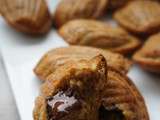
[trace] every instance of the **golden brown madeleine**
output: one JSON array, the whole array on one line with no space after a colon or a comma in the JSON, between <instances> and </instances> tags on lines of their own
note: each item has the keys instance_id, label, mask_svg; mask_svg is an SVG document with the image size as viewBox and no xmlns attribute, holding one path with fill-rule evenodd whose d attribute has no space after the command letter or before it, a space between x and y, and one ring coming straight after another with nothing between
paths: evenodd
<instances>
[{"instance_id":1,"label":"golden brown madeleine","mask_svg":"<svg viewBox=\"0 0 160 120\"><path fill-rule=\"evenodd\" d=\"M117 119L124 120L149 120L147 110L143 98L133 83L123 74L111 67L108 67L108 79L103 81L102 82L102 83L98 85L103 89L101 92L101 104L99 107L99 116L98 116L100 120L108 119L109 120ZM52 87L55 86L61 86L57 80L59 80L59 78L64 78L62 74L67 73L65 69L71 69L74 67L72 66L77 66L77 62L69 60L68 62L61 66L56 68L55 72L52 73L47 77L48 81L43 85L42 90L43 95L47 95L48 96L52 93L49 91L54 91L58 88ZM43 116L47 116L45 110L46 103L45 102L44 97L39 97L36 102L36 107L34 112L35 120L42 116L41 118L43 118ZM90 119L95 119L97 115L97 113L95 112L93 118L89 118ZM77 113L76 115L74 111L72 115L73 116L77 117ZM88 113L86 120L90 115ZM94 106L98 104L98 102L93 104L95 105ZM104 63L101 65L99 66L104 66ZM87 109L87 111L89 111L90 112L91 111ZM83 58L79 58L79 60L81 59ZM81 113L81 111L78 112Z\"/></svg>"},{"instance_id":2,"label":"golden brown madeleine","mask_svg":"<svg viewBox=\"0 0 160 120\"><path fill-rule=\"evenodd\" d=\"M120 7L121 7L126 4L130 1L133 1L131 0L109 0L108 3L108 8L111 9L116 9Z\"/></svg>"},{"instance_id":3,"label":"golden brown madeleine","mask_svg":"<svg viewBox=\"0 0 160 120\"><path fill-rule=\"evenodd\" d=\"M49 31L52 22L50 13L49 13L45 0L0 0L0 4L1 6L0 10L2 15L7 22L14 28L19 31L30 34L43 34Z\"/></svg>"},{"instance_id":4,"label":"golden brown madeleine","mask_svg":"<svg viewBox=\"0 0 160 120\"><path fill-rule=\"evenodd\" d=\"M80 59L88 59L88 60L95 56L99 54L101 54L106 58L108 65L113 67L124 73L127 73L131 65L131 62L126 59L122 56L118 54L107 51L102 50L100 49L88 47L76 46L72 46L68 47L64 47L51 50L44 55L41 59L37 65L34 69L35 74L42 80L45 80L46 78L50 73L55 71L58 67L63 65L69 61L76 61Z\"/></svg>"},{"instance_id":5,"label":"golden brown madeleine","mask_svg":"<svg viewBox=\"0 0 160 120\"><path fill-rule=\"evenodd\" d=\"M102 56L98 56L88 61L84 60L80 60L76 62L71 62L67 63L63 66L57 68L55 72L50 74L47 79L49 79L42 86L41 96L37 98L33 115L34 115L34 120L97 120L98 116L98 110L101 104L101 92L104 87L104 83L107 79L107 72L106 67L107 69L105 58Z\"/></svg>"},{"instance_id":6,"label":"golden brown madeleine","mask_svg":"<svg viewBox=\"0 0 160 120\"><path fill-rule=\"evenodd\" d=\"M102 16L105 11L108 1L109 0L82 0L84 1L80 0L62 0L59 4L54 15L54 21L57 27L59 27L65 23L71 20L76 19L83 18L90 19L94 19L99 17Z\"/></svg>"},{"instance_id":7,"label":"golden brown madeleine","mask_svg":"<svg viewBox=\"0 0 160 120\"><path fill-rule=\"evenodd\" d=\"M157 73L160 73L160 33L159 33L155 35L154 35L149 38L141 49L135 53L133 57L134 61L138 63L141 67L149 71Z\"/></svg>"},{"instance_id":8,"label":"golden brown madeleine","mask_svg":"<svg viewBox=\"0 0 160 120\"><path fill-rule=\"evenodd\" d=\"M114 14L114 18L118 21L118 23L130 31L135 33L140 34L152 33L158 31L160 28L160 5L157 1L143 0L135 0L131 2L123 8L119 10Z\"/></svg>"},{"instance_id":9,"label":"golden brown madeleine","mask_svg":"<svg viewBox=\"0 0 160 120\"><path fill-rule=\"evenodd\" d=\"M105 89L104 88L103 94L104 92L104 96L102 99L102 105L100 109L100 117L104 119L101 120L149 120L147 109L143 98L142 96L132 81L127 77L114 69L110 67L108 69L108 78Z\"/></svg>"},{"instance_id":10,"label":"golden brown madeleine","mask_svg":"<svg viewBox=\"0 0 160 120\"><path fill-rule=\"evenodd\" d=\"M136 38L128 34L126 31L119 27L114 27L107 24L103 22L92 20L87 20L82 19L78 20L74 20L67 23L59 29L59 33L69 44L73 45L77 45L90 46L105 49L120 53L125 54L129 53L136 49L136 48L140 46L140 41Z\"/></svg>"}]
</instances>

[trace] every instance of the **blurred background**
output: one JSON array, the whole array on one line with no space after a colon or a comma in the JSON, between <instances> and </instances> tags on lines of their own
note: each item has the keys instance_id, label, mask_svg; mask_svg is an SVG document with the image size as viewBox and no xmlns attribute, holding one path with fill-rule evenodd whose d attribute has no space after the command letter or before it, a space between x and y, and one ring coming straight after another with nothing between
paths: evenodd
<instances>
[{"instance_id":1,"label":"blurred background","mask_svg":"<svg viewBox=\"0 0 160 120\"><path fill-rule=\"evenodd\" d=\"M7 76L7 75L4 69L5 69L3 65L1 53L0 54L0 119L3 120L20 120L19 117L18 112L16 107L15 102L10 86Z\"/></svg>"}]
</instances>

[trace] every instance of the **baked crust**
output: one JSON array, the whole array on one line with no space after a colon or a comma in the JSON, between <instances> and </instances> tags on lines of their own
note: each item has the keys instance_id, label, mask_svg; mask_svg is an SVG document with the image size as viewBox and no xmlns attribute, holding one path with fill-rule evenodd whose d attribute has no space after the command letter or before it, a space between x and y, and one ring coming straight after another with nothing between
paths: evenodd
<instances>
[{"instance_id":1,"label":"baked crust","mask_svg":"<svg viewBox=\"0 0 160 120\"><path fill-rule=\"evenodd\" d=\"M131 2L123 8L114 13L114 17L120 25L124 27L130 31L139 34L144 34L153 33L158 31L160 27L160 5L157 1L145 0L135 0Z\"/></svg>"},{"instance_id":2,"label":"baked crust","mask_svg":"<svg viewBox=\"0 0 160 120\"><path fill-rule=\"evenodd\" d=\"M49 12L48 8L46 4L45 0L2 0L0 1L1 9L0 7L1 14L4 18L8 24L17 30L26 33L36 35L43 34L49 31L52 22L50 13Z\"/></svg>"},{"instance_id":3,"label":"baked crust","mask_svg":"<svg viewBox=\"0 0 160 120\"><path fill-rule=\"evenodd\" d=\"M133 59L136 63L137 63L143 68L149 71L157 73L160 73L160 33L157 34L153 35L145 42L145 43L143 47L134 54Z\"/></svg>"},{"instance_id":4,"label":"baked crust","mask_svg":"<svg viewBox=\"0 0 160 120\"><path fill-rule=\"evenodd\" d=\"M107 60L108 66L112 66L120 71L124 73L127 73L131 65L131 62L126 59L122 56L118 54L107 51L106 51L99 49L89 47L75 46L71 46L69 47L64 47L51 50L44 55L38 63L36 67L34 69L35 74L42 80L46 80L46 76L52 72L56 70L55 69L69 61L76 61L80 59L90 59L93 57L94 57L99 54L102 54L105 58Z\"/></svg>"},{"instance_id":5,"label":"baked crust","mask_svg":"<svg viewBox=\"0 0 160 120\"><path fill-rule=\"evenodd\" d=\"M104 88L103 93L104 95L102 99L102 103L103 109L104 109L102 114L107 115L105 116L110 115L110 119L113 118L113 115L121 116L121 120L149 120L149 118L146 106L144 100L142 96L134 84L126 75L122 74L114 69L110 67L108 67L108 78L105 89ZM117 113L114 113L115 112Z\"/></svg>"},{"instance_id":6,"label":"baked crust","mask_svg":"<svg viewBox=\"0 0 160 120\"><path fill-rule=\"evenodd\" d=\"M119 27L114 27L107 24L106 23L94 20L87 20L81 19L79 20L74 20L69 22L64 25L59 29L59 33L64 39L66 41L70 44L73 45L90 46L105 49L109 50L123 54L131 53L134 50L140 46L140 41L135 37L131 35L123 29Z\"/></svg>"},{"instance_id":7,"label":"baked crust","mask_svg":"<svg viewBox=\"0 0 160 120\"><path fill-rule=\"evenodd\" d=\"M90 19L94 19L99 17L103 15L107 6L108 0L86 0L82 2L81 0L62 0L59 4L54 15L54 21L56 26L59 27L65 23L71 20L76 19L83 18Z\"/></svg>"},{"instance_id":8,"label":"baked crust","mask_svg":"<svg viewBox=\"0 0 160 120\"><path fill-rule=\"evenodd\" d=\"M100 105L101 98L101 94L100 94L102 90L104 85L104 81L108 80L107 79L107 69L106 62L104 57L100 55L88 61L82 59L78 61L74 62L69 62L64 65L57 68L55 72L50 74L47 78L47 80L42 86L41 90L41 94L42 95L37 98L35 107L34 112L34 120L59 120L57 119L64 120L97 120L98 114L98 109Z\"/></svg>"}]
</instances>

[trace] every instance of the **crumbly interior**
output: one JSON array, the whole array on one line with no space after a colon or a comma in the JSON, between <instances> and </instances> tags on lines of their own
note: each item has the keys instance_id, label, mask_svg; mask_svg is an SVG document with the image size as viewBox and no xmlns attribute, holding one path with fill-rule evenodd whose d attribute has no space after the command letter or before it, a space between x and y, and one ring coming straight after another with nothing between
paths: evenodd
<instances>
[{"instance_id":1,"label":"crumbly interior","mask_svg":"<svg viewBox=\"0 0 160 120\"><path fill-rule=\"evenodd\" d=\"M90 114L93 112L95 112L99 103L99 102L96 101L98 97L97 98L97 93L94 89L96 84L94 83L97 81L93 81L99 76L96 75L88 76L88 73L81 78L83 76L78 76L77 79L70 79L68 83L64 88L59 88L61 89L57 90L57 93L52 96L51 96L46 99L47 117L48 120L70 120L74 120L76 116L72 116L72 114L77 115L77 120L81 120L81 118L83 119L85 114ZM85 119L88 120L88 118ZM81 114L83 115L80 115Z\"/></svg>"},{"instance_id":2,"label":"crumbly interior","mask_svg":"<svg viewBox=\"0 0 160 120\"><path fill-rule=\"evenodd\" d=\"M78 111L84 106L82 105L87 104L87 106L94 106L95 103L96 105L95 99L93 94L96 94L92 91L91 91L94 86L92 86L91 81L89 82L85 80L80 82L79 80L70 80L70 82L69 87L64 89L65 90L60 90L54 95L46 99L47 107L46 105L47 109L48 120L63 120L63 117L69 116L73 111L86 112L85 109L82 111ZM125 120L125 118L121 110L120 110L116 108L108 110L101 106L98 111L99 117L98 119L101 120ZM80 94L82 93L82 90L84 94ZM94 113L89 113L92 114ZM90 82L90 86L89 84ZM89 87L86 87L87 86Z\"/></svg>"}]
</instances>

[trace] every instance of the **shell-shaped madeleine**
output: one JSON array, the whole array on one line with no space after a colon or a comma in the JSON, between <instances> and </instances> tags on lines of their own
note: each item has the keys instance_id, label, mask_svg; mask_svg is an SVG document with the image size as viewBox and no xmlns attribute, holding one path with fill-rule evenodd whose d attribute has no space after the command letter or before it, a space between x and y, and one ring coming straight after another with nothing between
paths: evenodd
<instances>
[{"instance_id":1,"label":"shell-shaped madeleine","mask_svg":"<svg viewBox=\"0 0 160 120\"><path fill-rule=\"evenodd\" d=\"M136 49L140 45L140 41L136 38L130 35L124 30L119 27L113 27L103 22L92 20L87 20L82 19L78 20L74 20L69 22L64 25L59 29L59 34L64 38L65 42L66 40L69 44L74 45L90 46L105 49L109 50L123 54L126 54L131 52Z\"/></svg>"},{"instance_id":2,"label":"shell-shaped madeleine","mask_svg":"<svg viewBox=\"0 0 160 120\"><path fill-rule=\"evenodd\" d=\"M128 2L130 3L123 8L117 11L114 15L114 17L119 23L121 25L130 31L135 33L140 34L152 33L158 31L160 27L160 5L157 1L145 0L134 0L136 1Z\"/></svg>"},{"instance_id":3,"label":"shell-shaped madeleine","mask_svg":"<svg viewBox=\"0 0 160 120\"><path fill-rule=\"evenodd\" d=\"M49 31L52 22L50 13L49 13L45 0L1 0L0 3L1 7L0 9L1 13L4 18L8 23L10 25L17 30L25 33L32 34L43 34Z\"/></svg>"},{"instance_id":4,"label":"shell-shaped madeleine","mask_svg":"<svg viewBox=\"0 0 160 120\"><path fill-rule=\"evenodd\" d=\"M135 53L133 57L134 61L138 63L141 67L149 71L157 73L160 73L160 33L153 35L147 40L142 48Z\"/></svg>"},{"instance_id":5,"label":"shell-shaped madeleine","mask_svg":"<svg viewBox=\"0 0 160 120\"><path fill-rule=\"evenodd\" d=\"M118 54L107 51L102 50L100 49L88 47L76 46L71 46L69 47L64 47L51 50L44 55L38 63L36 67L34 69L35 74L42 80L46 80L46 78L50 73L55 71L58 67L63 65L68 62L76 61L80 59L90 59L95 56L99 54L102 54L105 58L107 61L108 66L111 66L120 71L124 73L127 73L131 65L131 62L126 59L122 56Z\"/></svg>"},{"instance_id":6,"label":"shell-shaped madeleine","mask_svg":"<svg viewBox=\"0 0 160 120\"><path fill-rule=\"evenodd\" d=\"M105 89L103 91L104 97L103 95L102 102L102 106L100 110L100 115L106 118L109 116L109 120L113 119L116 120L149 120L147 109L143 98L142 96L136 87L128 77L126 77L126 75L120 73L112 68L108 68L108 78Z\"/></svg>"},{"instance_id":7,"label":"shell-shaped madeleine","mask_svg":"<svg viewBox=\"0 0 160 120\"><path fill-rule=\"evenodd\" d=\"M94 58L93 58L88 61L83 59L75 62L71 62L67 63L63 66L57 68L55 72L50 74L47 79L49 81L47 81L42 85L41 94L42 95L37 98L36 102L33 117L34 115L34 120L97 120L98 116L98 109L100 106L101 102L101 97L100 93L102 90L104 85L104 81L107 81L107 68L105 58L100 55Z\"/></svg>"},{"instance_id":8,"label":"shell-shaped madeleine","mask_svg":"<svg viewBox=\"0 0 160 120\"><path fill-rule=\"evenodd\" d=\"M54 15L54 21L56 26L59 27L65 23L71 20L76 19L83 18L90 19L94 19L100 17L105 11L108 1L109 0L82 0L84 1L80 0L62 0L59 4Z\"/></svg>"}]
</instances>

